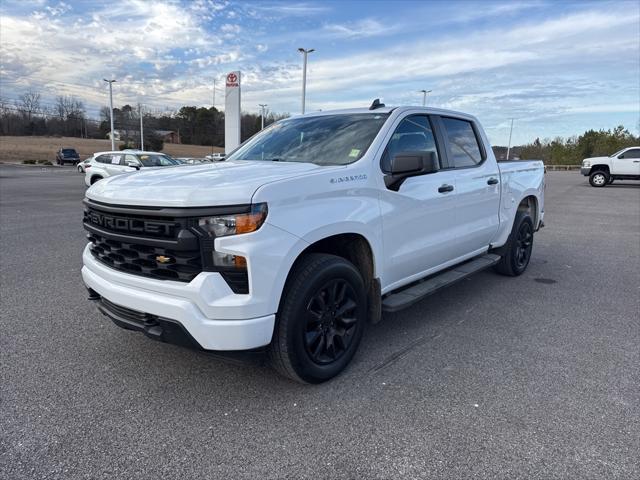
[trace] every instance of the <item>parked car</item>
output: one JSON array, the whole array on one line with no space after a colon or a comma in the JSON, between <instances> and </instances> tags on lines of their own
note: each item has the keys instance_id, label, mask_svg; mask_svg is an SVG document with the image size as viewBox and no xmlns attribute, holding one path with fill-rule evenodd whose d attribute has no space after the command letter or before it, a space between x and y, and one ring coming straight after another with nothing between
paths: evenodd
<instances>
[{"instance_id":1,"label":"parked car","mask_svg":"<svg viewBox=\"0 0 640 480\"><path fill-rule=\"evenodd\" d=\"M85 168L86 172L85 177L85 182L88 187L98 181L111 176L142 169L153 167L163 167L180 165L180 162L167 155L162 153L133 150L128 150L124 151L112 151L96 153Z\"/></svg>"},{"instance_id":2,"label":"parked car","mask_svg":"<svg viewBox=\"0 0 640 480\"><path fill-rule=\"evenodd\" d=\"M67 163L77 164L80 160L79 153L73 148L64 147L59 149L56 153L56 163L59 165L63 165Z\"/></svg>"},{"instance_id":3,"label":"parked car","mask_svg":"<svg viewBox=\"0 0 640 480\"><path fill-rule=\"evenodd\" d=\"M206 159L212 162L222 161L226 159L226 154L224 153L213 153L204 157Z\"/></svg>"},{"instance_id":4,"label":"parked car","mask_svg":"<svg viewBox=\"0 0 640 480\"><path fill-rule=\"evenodd\" d=\"M599 157L587 158L582 161L581 174L589 177L589 183L594 187L603 187L611 183L615 180L640 180L640 147L630 147L621 150L608 157Z\"/></svg>"},{"instance_id":5,"label":"parked car","mask_svg":"<svg viewBox=\"0 0 640 480\"><path fill-rule=\"evenodd\" d=\"M297 381L316 384L339 374L352 360L368 322L378 322L383 312L395 312L471 274L492 266L501 274L515 277L525 272L531 257L535 232L543 225L545 184L542 161L513 161L497 163L486 135L476 117L462 113L422 107L389 108L376 102L369 108L316 112L279 121L255 135L215 168L205 165L187 168L161 169L108 179L86 190L84 225L90 237L83 254L82 278L99 310L123 328L141 331L151 338L207 351L266 349L276 370Z\"/></svg>"},{"instance_id":6,"label":"parked car","mask_svg":"<svg viewBox=\"0 0 640 480\"><path fill-rule=\"evenodd\" d=\"M77 164L77 168L78 172L82 173L86 173L86 168L94 157L90 156Z\"/></svg>"}]
</instances>

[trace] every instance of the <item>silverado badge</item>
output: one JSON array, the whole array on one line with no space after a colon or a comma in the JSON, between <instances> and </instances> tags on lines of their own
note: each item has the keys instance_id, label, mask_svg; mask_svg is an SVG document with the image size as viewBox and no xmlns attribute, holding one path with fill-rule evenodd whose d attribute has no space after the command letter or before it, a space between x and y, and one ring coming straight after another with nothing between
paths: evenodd
<instances>
[{"instance_id":1,"label":"silverado badge","mask_svg":"<svg viewBox=\"0 0 640 480\"><path fill-rule=\"evenodd\" d=\"M170 257L169 257L162 255L160 255L155 258L158 263L165 264L170 263L174 260Z\"/></svg>"}]
</instances>

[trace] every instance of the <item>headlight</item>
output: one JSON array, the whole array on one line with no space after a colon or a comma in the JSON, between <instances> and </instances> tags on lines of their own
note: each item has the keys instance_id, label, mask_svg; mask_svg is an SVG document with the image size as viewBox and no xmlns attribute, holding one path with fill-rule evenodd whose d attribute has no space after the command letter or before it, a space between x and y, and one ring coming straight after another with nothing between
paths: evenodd
<instances>
[{"instance_id":1,"label":"headlight","mask_svg":"<svg viewBox=\"0 0 640 480\"><path fill-rule=\"evenodd\" d=\"M200 227L215 237L219 237L247 233L255 231L259 229L266 219L267 215L267 204L264 203L252 205L250 212L246 213L230 215L224 215L200 218L198 221Z\"/></svg>"},{"instance_id":2,"label":"headlight","mask_svg":"<svg viewBox=\"0 0 640 480\"><path fill-rule=\"evenodd\" d=\"M583 163L583 167L590 167L590 162L586 160L584 160Z\"/></svg>"}]
</instances>

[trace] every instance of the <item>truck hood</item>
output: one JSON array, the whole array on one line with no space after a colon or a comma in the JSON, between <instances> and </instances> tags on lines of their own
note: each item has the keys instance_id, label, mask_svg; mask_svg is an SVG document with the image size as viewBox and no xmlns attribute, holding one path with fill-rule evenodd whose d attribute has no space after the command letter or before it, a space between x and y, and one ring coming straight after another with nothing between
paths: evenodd
<instances>
[{"instance_id":1,"label":"truck hood","mask_svg":"<svg viewBox=\"0 0 640 480\"><path fill-rule=\"evenodd\" d=\"M328 169L337 167L321 167L315 164L305 163L258 161L226 161L206 165L167 167L122 174L99 181L89 188L86 195L93 200L112 204L150 206L173 206L180 207L249 204L254 193L260 186L275 181L307 174L322 169Z\"/></svg>"},{"instance_id":2,"label":"truck hood","mask_svg":"<svg viewBox=\"0 0 640 480\"><path fill-rule=\"evenodd\" d=\"M592 164L594 164L596 162L606 162L610 160L610 157L604 156L600 157L594 157L586 158L582 161L588 161Z\"/></svg>"}]
</instances>

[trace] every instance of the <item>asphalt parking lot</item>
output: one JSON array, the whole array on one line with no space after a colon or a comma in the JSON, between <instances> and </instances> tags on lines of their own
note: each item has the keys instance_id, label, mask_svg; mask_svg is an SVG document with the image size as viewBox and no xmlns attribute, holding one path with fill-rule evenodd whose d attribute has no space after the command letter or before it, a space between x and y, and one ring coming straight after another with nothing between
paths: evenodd
<instances>
[{"instance_id":1,"label":"asphalt parking lot","mask_svg":"<svg viewBox=\"0 0 640 480\"><path fill-rule=\"evenodd\" d=\"M0 477L5 479L236 478L392 479L397 478L640 478L640 183L621 182L595 190L576 172L547 173L546 227L535 236L532 264L522 277L511 279L485 271L368 328L353 365L341 377L320 386L302 386L283 379L266 367L221 359L158 342L116 327L87 301L79 270L85 238L81 223L83 180L72 168L1 166L0 171L1 360L0 367Z\"/></svg>"}]
</instances>

